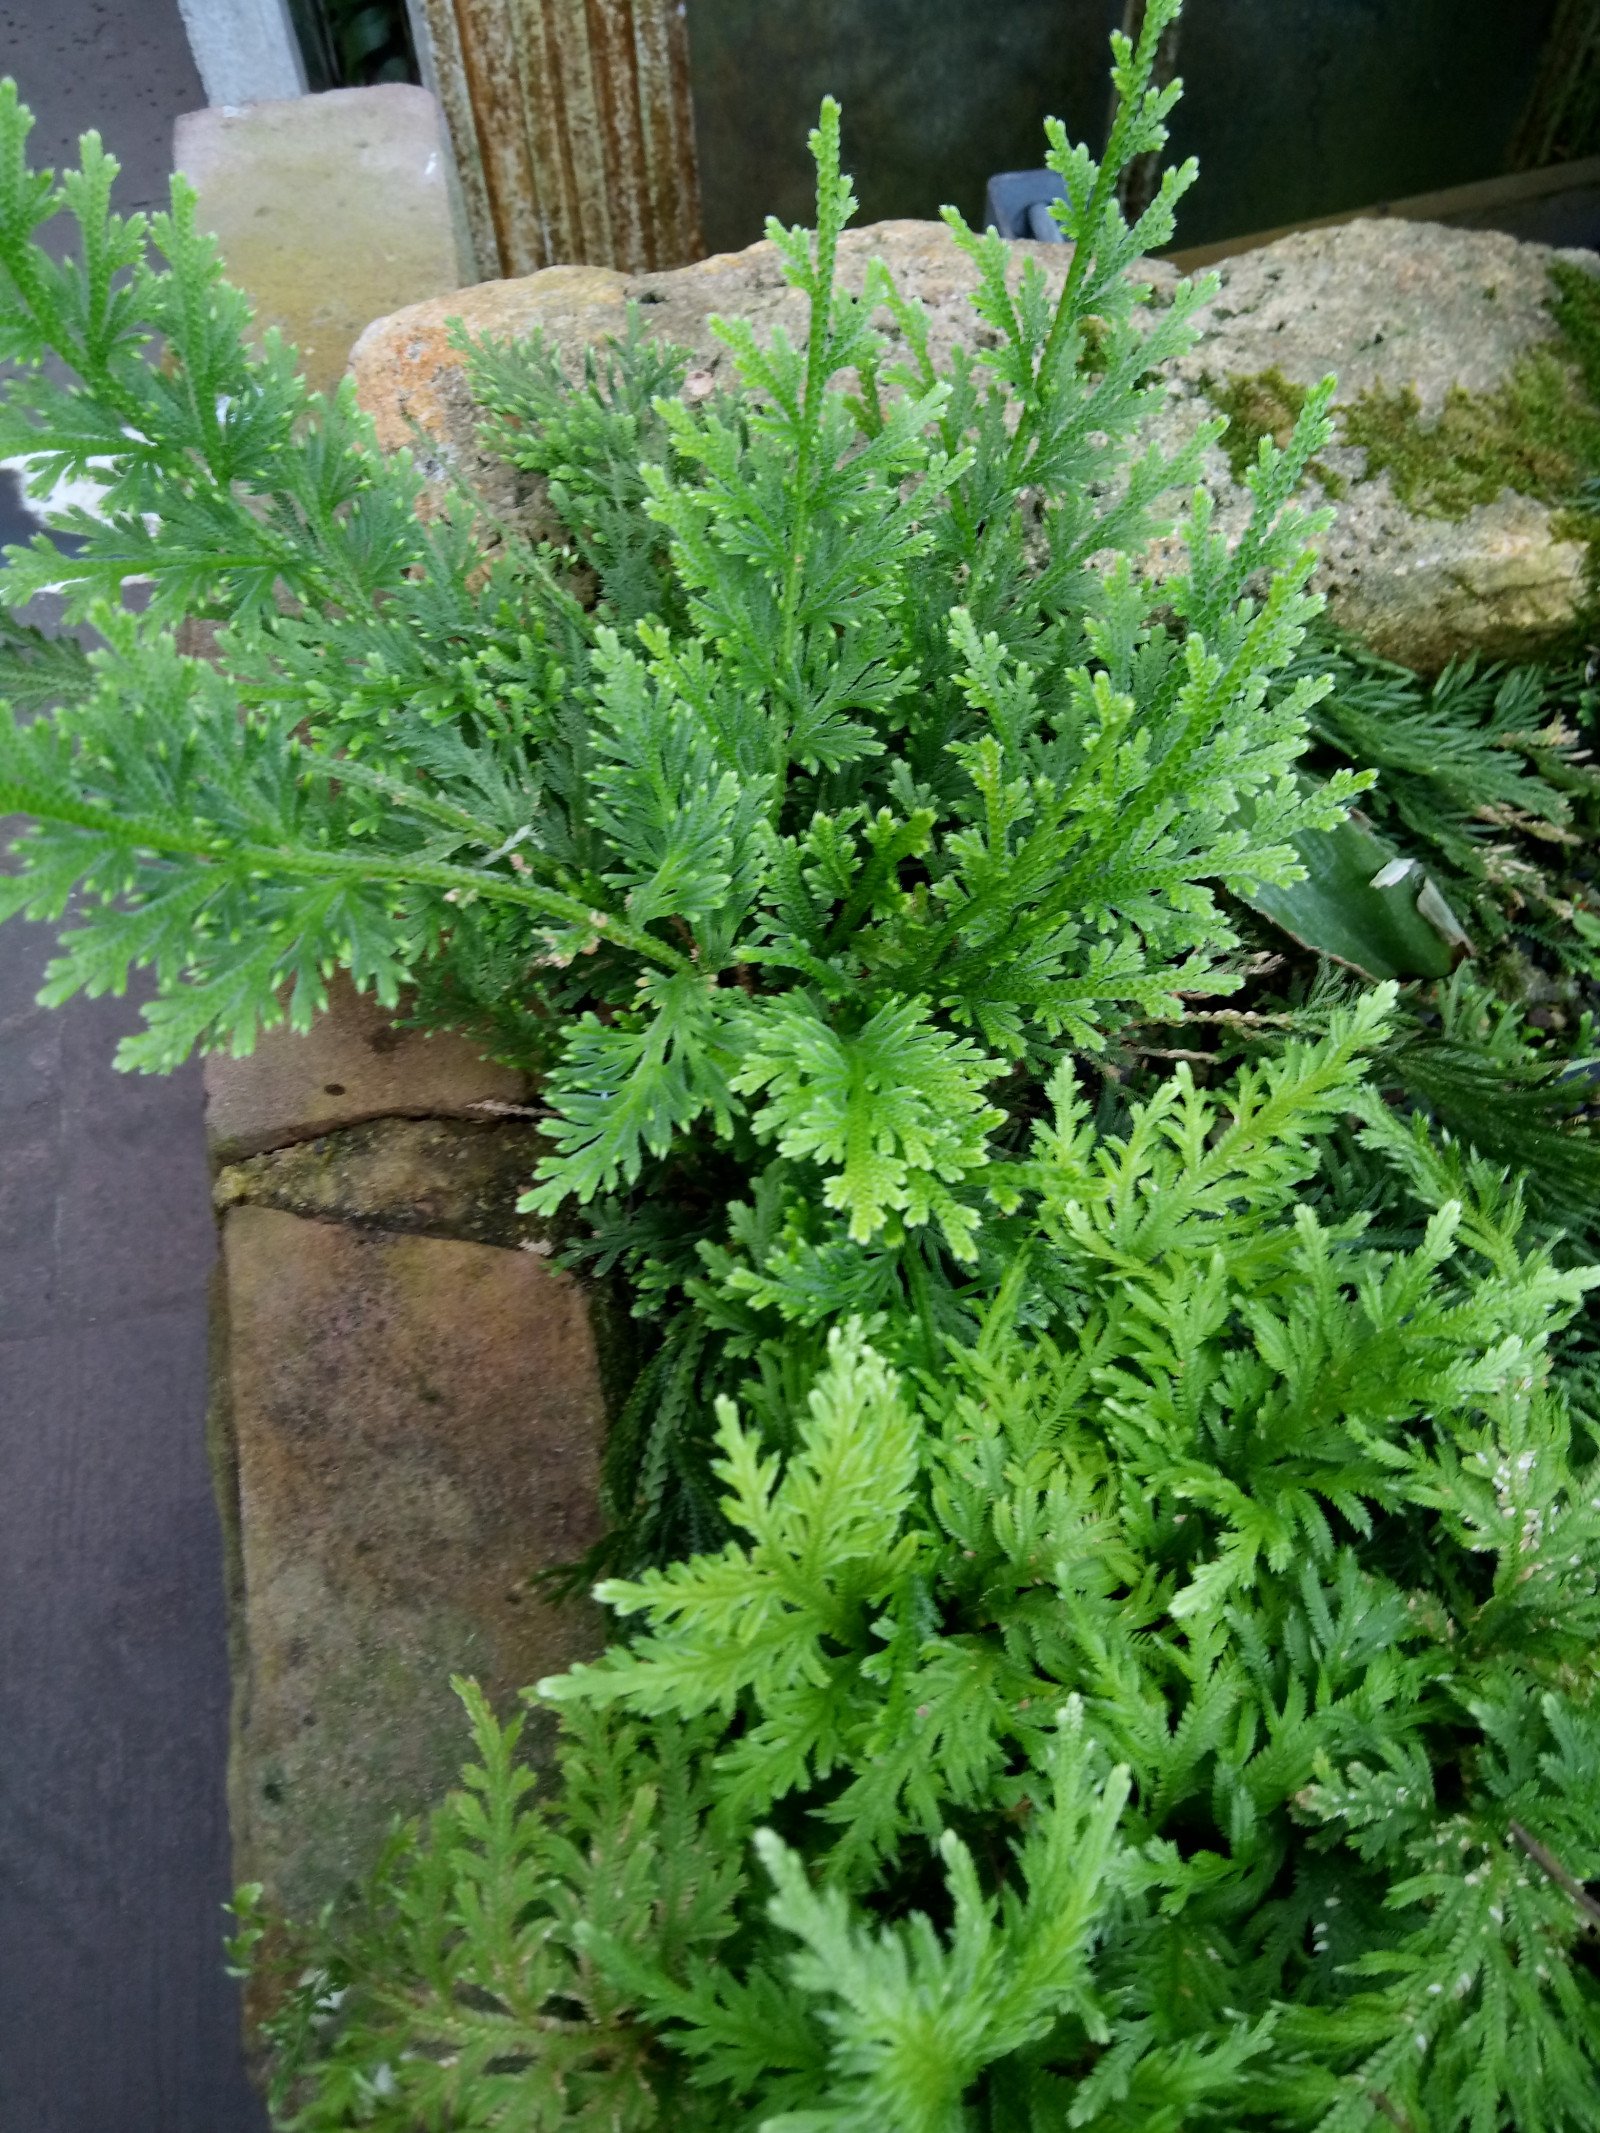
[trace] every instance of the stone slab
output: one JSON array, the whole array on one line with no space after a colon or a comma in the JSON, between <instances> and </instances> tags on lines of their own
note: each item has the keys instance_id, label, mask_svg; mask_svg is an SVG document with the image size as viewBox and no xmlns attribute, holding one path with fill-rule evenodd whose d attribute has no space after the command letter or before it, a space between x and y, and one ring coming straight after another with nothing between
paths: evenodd
<instances>
[{"instance_id":1,"label":"stone slab","mask_svg":"<svg viewBox=\"0 0 1600 2133\"><path fill-rule=\"evenodd\" d=\"M207 1131L215 1160L229 1162L378 1117L488 1117L525 1103L527 1089L523 1075L482 1058L463 1037L402 1026L374 1000L341 978L329 986L329 1008L304 1035L280 1027L261 1036L254 1051L242 1059L215 1053L205 1063Z\"/></svg>"},{"instance_id":2,"label":"stone slab","mask_svg":"<svg viewBox=\"0 0 1600 2133\"><path fill-rule=\"evenodd\" d=\"M503 1710L519 1687L597 1650L602 1628L589 1602L556 1603L530 1583L530 1574L577 1558L598 1538L597 1479L605 1415L588 1312L580 1287L536 1255L474 1243L356 1228L248 1205L224 1216L213 1436L233 1546L235 1697L231 1800L237 1871L303 1918L368 1868L392 1815L421 1813L455 1780L464 1734L449 1675L472 1674Z\"/></svg>"},{"instance_id":3,"label":"stone slab","mask_svg":"<svg viewBox=\"0 0 1600 2133\"><path fill-rule=\"evenodd\" d=\"M298 348L310 384L322 391L336 384L354 341L370 320L454 287L469 270L458 248L449 181L450 150L433 96L412 84L390 84L252 104L215 106L179 117L176 128L176 166L197 188L199 221L219 239L229 278L251 296L260 327L277 326Z\"/></svg>"},{"instance_id":4,"label":"stone slab","mask_svg":"<svg viewBox=\"0 0 1600 2133\"><path fill-rule=\"evenodd\" d=\"M1521 353L1555 334L1547 308L1549 263L1560 256L1600 271L1593 253L1559 253L1494 232L1398 221L1366 221L1301 233L1221 265L1218 291L1200 315L1201 341L1172 368L1173 399L1155 431L1172 446L1214 411L1209 395L1231 378L1277 369L1293 384L1309 385L1333 370L1347 402L1369 386L1414 387L1425 415L1437 413L1452 385L1482 393L1504 381ZM358 393L388 445L410 442L418 427L434 445L434 473L464 476L497 509L536 522L541 500L477 449L474 409L447 323L459 318L473 334L507 339L541 329L573 364L585 345L621 328L634 301L652 333L687 347L697 368L724 375L731 359L710 330L715 314L748 316L761 334L804 326L803 300L784 283L775 247L764 243L675 271L629 277L597 268L557 267L519 281L481 285L422 303L366 329L351 356ZM1346 484L1316 577L1334 622L1383 652L1426 668L1460 654L1533 655L1568 635L1587 598L1585 545L1557 536L1550 508L1509 491L1455 521L1415 513L1398 502L1386 473L1368 480L1364 451L1335 443L1323 460ZM857 287L867 258L882 255L904 291L928 306L934 350L982 346L987 332L965 303L973 272L943 224L889 221L847 234L841 246L842 279ZM1221 447L1210 448L1203 473L1222 529L1236 532L1250 507ZM1057 288L1068 257L1066 248L1022 244ZM1158 291L1171 285L1174 270L1150 267ZM1158 547L1149 563L1159 573L1168 558Z\"/></svg>"},{"instance_id":5,"label":"stone slab","mask_svg":"<svg viewBox=\"0 0 1600 2133\"><path fill-rule=\"evenodd\" d=\"M556 266L524 278L482 283L418 304L368 327L352 351L351 369L360 398L386 447L416 446L418 431L437 447L439 468L464 476L499 508L514 507L520 494L513 474L476 448L476 416L449 329L458 318L474 336L513 340L541 330L569 359L608 334L624 331L629 303L637 303L652 336L690 349L696 366L714 378L725 375L732 358L710 328L717 315L748 317L764 337L780 326L794 338L805 331L806 303L784 278L776 247L764 241L741 252L716 255L679 269L634 275L592 266ZM967 296L974 277L943 223L895 220L844 233L839 248L841 281L859 291L868 261L880 255L891 262L901 289L922 302L930 314L930 347L942 361L959 342L976 343ZM1022 242L1014 250L1037 260L1053 293L1060 288L1070 257L1063 247ZM1147 271L1159 284L1172 282L1172 270L1153 263Z\"/></svg>"},{"instance_id":6,"label":"stone slab","mask_svg":"<svg viewBox=\"0 0 1600 2133\"><path fill-rule=\"evenodd\" d=\"M215 1180L214 1201L219 1213L240 1205L265 1206L315 1219L412 1234L449 1237L548 1254L552 1247L548 1221L519 1211L517 1203L547 1145L536 1125L513 1121L490 1123L441 1118L410 1119L386 1117L225 1165Z\"/></svg>"}]
</instances>

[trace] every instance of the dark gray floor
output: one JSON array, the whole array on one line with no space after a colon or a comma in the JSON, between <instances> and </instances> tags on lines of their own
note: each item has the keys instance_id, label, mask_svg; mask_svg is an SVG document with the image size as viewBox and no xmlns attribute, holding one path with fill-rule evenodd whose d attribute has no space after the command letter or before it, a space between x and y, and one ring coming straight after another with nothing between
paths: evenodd
<instances>
[{"instance_id":1,"label":"dark gray floor","mask_svg":"<svg viewBox=\"0 0 1600 2133\"><path fill-rule=\"evenodd\" d=\"M113 1074L110 1052L132 1013L125 1002L79 1003L53 1014L31 1004L48 941L39 928L0 927L0 2127L14 2133L241 2133L264 2122L243 2081L235 1990L223 1975L219 1941L229 1880L223 1790L226 1701L218 1528L203 1453L207 1276L213 1248L195 1074L155 1082Z\"/></svg>"},{"instance_id":2,"label":"dark gray floor","mask_svg":"<svg viewBox=\"0 0 1600 2133\"><path fill-rule=\"evenodd\" d=\"M29 145L33 163L59 169L75 161L78 138L85 130L96 129L123 168L117 204L123 212L166 205L173 121L179 113L199 108L205 101L175 0L0 0L0 74L12 76L37 123Z\"/></svg>"},{"instance_id":3,"label":"dark gray floor","mask_svg":"<svg viewBox=\"0 0 1600 2133\"><path fill-rule=\"evenodd\" d=\"M224 1975L220 1942L230 1881L223 1790L227 1695L219 1534L203 1453L207 1281L213 1250L196 1073L158 1082L113 1074L110 1055L135 1012L127 1002L76 1003L54 1014L33 1005L49 935L16 922L0 928L0 2133L259 2133L265 2118L243 2078L236 1991ZM125 166L119 204L129 210L164 198L174 116L203 102L173 0L0 0L0 64L38 116L34 158L60 167L81 129L96 125Z\"/></svg>"}]
</instances>

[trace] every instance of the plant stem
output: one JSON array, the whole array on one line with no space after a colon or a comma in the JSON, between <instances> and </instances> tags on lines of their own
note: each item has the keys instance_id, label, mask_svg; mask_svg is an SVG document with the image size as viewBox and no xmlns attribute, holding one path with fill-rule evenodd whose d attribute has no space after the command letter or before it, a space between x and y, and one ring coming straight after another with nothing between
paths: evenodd
<instances>
[{"instance_id":1,"label":"plant stem","mask_svg":"<svg viewBox=\"0 0 1600 2133\"><path fill-rule=\"evenodd\" d=\"M690 960L671 946L614 915L564 893L514 878L445 863L390 859L375 853L345 853L206 837L201 830L183 833L88 802L63 802L58 795L0 779L0 806L49 822L65 823L111 836L123 848L212 860L235 874L291 875L313 879L342 879L436 889L444 893L468 894L511 904L588 929L616 945L673 972L692 969Z\"/></svg>"},{"instance_id":2,"label":"plant stem","mask_svg":"<svg viewBox=\"0 0 1600 2133\"><path fill-rule=\"evenodd\" d=\"M1508 1823L1508 1833L1512 1841L1558 1886L1567 1894L1581 1914L1585 1932L1600 1933L1600 1905L1550 1850L1517 1820Z\"/></svg>"}]
</instances>

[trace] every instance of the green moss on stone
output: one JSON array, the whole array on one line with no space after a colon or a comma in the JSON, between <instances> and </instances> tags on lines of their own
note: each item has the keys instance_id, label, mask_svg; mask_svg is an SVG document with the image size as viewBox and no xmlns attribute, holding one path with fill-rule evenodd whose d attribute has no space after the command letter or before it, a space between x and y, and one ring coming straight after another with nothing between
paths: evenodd
<instances>
[{"instance_id":1,"label":"green moss on stone","mask_svg":"<svg viewBox=\"0 0 1600 2133\"><path fill-rule=\"evenodd\" d=\"M1556 504L1572 498L1600 462L1600 423L1573 362L1548 347L1521 356L1504 386L1483 395L1452 387L1436 421L1425 423L1415 389L1370 388L1341 411L1344 439L1366 452L1368 478L1387 472L1396 495L1410 510L1458 520L1507 489Z\"/></svg>"},{"instance_id":2,"label":"green moss on stone","mask_svg":"<svg viewBox=\"0 0 1600 2133\"><path fill-rule=\"evenodd\" d=\"M1425 420L1415 389L1373 387L1340 409L1341 441L1364 450L1368 480L1387 471L1397 499L1418 513L1458 520L1507 489L1556 507L1555 537L1584 541L1600 586L1600 277L1568 261L1551 264L1553 340L1519 356L1503 386L1483 395L1452 388L1437 419ZM1242 483L1264 436L1285 445L1308 393L1277 369L1202 381L1207 397L1230 424L1222 442L1234 479ZM1345 495L1347 483L1319 461L1309 468L1333 499Z\"/></svg>"},{"instance_id":3,"label":"green moss on stone","mask_svg":"<svg viewBox=\"0 0 1600 2133\"><path fill-rule=\"evenodd\" d=\"M1600 408L1600 277L1568 261L1554 260L1549 269L1555 292L1550 305L1551 315L1570 356L1579 365L1591 404Z\"/></svg>"},{"instance_id":4,"label":"green moss on stone","mask_svg":"<svg viewBox=\"0 0 1600 2133\"><path fill-rule=\"evenodd\" d=\"M1504 385L1481 395L1452 387L1436 420L1425 422L1415 390L1372 387L1340 411L1344 441L1365 450L1368 479L1387 471L1396 496L1411 510L1456 520L1508 489L1549 504L1577 508L1600 470L1600 279L1560 261L1553 267L1552 317L1558 338L1520 355Z\"/></svg>"},{"instance_id":5,"label":"green moss on stone","mask_svg":"<svg viewBox=\"0 0 1600 2133\"><path fill-rule=\"evenodd\" d=\"M1208 378L1202 383L1212 405L1228 418L1228 428L1221 441L1235 481L1241 483L1256 459L1261 439L1269 436L1278 447L1285 447L1307 397L1307 389L1288 379L1278 367L1253 375L1232 375L1221 382ZM1320 461L1312 460L1308 468L1331 498L1343 497L1346 486L1342 479Z\"/></svg>"}]
</instances>

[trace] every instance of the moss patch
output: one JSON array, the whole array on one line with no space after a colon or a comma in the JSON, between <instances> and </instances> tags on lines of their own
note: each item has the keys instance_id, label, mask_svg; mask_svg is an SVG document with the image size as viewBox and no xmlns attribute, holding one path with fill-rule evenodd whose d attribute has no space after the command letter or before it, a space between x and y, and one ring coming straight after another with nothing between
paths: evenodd
<instances>
[{"instance_id":1,"label":"moss patch","mask_svg":"<svg viewBox=\"0 0 1600 2133\"><path fill-rule=\"evenodd\" d=\"M1550 310L1558 338L1519 357L1504 385L1485 395L1452 388L1436 421L1426 423L1414 389L1371 388L1340 411L1344 440L1365 450L1369 478L1387 470L1396 495L1409 509L1456 520L1508 489L1550 504L1581 509L1587 488L1600 473L1600 279L1559 261L1552 268L1554 291Z\"/></svg>"},{"instance_id":2,"label":"moss patch","mask_svg":"<svg viewBox=\"0 0 1600 2133\"><path fill-rule=\"evenodd\" d=\"M1550 305L1551 316L1570 356L1580 368L1591 404L1600 408L1600 277L1571 263L1553 260L1549 270L1555 292Z\"/></svg>"},{"instance_id":3,"label":"moss patch","mask_svg":"<svg viewBox=\"0 0 1600 2133\"><path fill-rule=\"evenodd\" d=\"M1207 378L1201 382L1212 405L1229 420L1221 443L1235 481L1241 483L1255 461L1261 440L1267 436L1280 448L1286 447L1307 398L1307 389L1288 379L1278 367L1253 375L1233 375L1222 381ZM1343 480L1321 462L1313 459L1307 466L1331 498L1341 498L1347 490Z\"/></svg>"},{"instance_id":4,"label":"moss patch","mask_svg":"<svg viewBox=\"0 0 1600 2133\"><path fill-rule=\"evenodd\" d=\"M1571 500L1600 463L1600 423L1573 363L1547 347L1521 356L1505 386L1480 396L1452 387L1436 422L1424 423L1415 389L1371 388L1341 411L1344 438L1366 452L1368 478L1388 471L1396 496L1412 510L1457 520L1509 489L1548 503Z\"/></svg>"},{"instance_id":5,"label":"moss patch","mask_svg":"<svg viewBox=\"0 0 1600 2133\"><path fill-rule=\"evenodd\" d=\"M1459 520L1508 489L1556 507L1555 537L1588 543L1596 577L1600 582L1600 277L1568 262L1552 262L1550 311L1556 338L1519 356L1504 386L1483 395L1452 388L1436 421L1425 421L1415 389L1372 388L1338 410L1342 441L1365 451L1367 479L1387 471L1398 500L1419 513ZM1235 480L1242 483L1265 436L1285 446L1308 393L1274 367L1259 373L1202 380L1208 399L1230 424L1221 442ZM1346 494L1347 483L1318 460L1308 469L1335 500Z\"/></svg>"}]
</instances>

